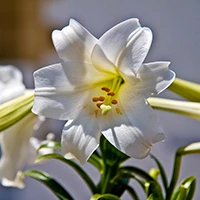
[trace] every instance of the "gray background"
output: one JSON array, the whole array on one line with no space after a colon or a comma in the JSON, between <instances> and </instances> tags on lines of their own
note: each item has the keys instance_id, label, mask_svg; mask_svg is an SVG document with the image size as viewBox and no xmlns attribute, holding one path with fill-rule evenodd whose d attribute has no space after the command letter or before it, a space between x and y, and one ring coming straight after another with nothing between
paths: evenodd
<instances>
[{"instance_id":1,"label":"gray background","mask_svg":"<svg viewBox=\"0 0 200 200\"><path fill-rule=\"evenodd\" d=\"M68 24L70 18L76 19L92 33L98 38L107 30L114 25L126 19L134 17L139 18L142 26L146 26L152 29L154 37L152 47L145 62L154 61L171 61L170 68L175 71L178 77L194 81L200 83L200 68L199 64L200 50L200 2L197 0L183 1L146 0L69 0L54 0L48 5L41 8L42 19L45 23L49 23L52 28L59 29ZM164 128L166 138L165 142L157 144L152 148L152 152L163 162L169 176L171 175L174 151L180 146L188 144L200 140L200 122L170 113L159 112L158 113ZM38 165L37 168L41 169L55 176L71 193L77 200L87 200L91 196L90 192L83 182L71 168L59 162L51 161L47 163ZM34 180L26 178L27 187L23 190L0 187L0 199L21 200L49 199L52 200L56 199L49 190ZM196 200L200 199L200 176L199 172L200 160L200 155L188 156L183 158L181 170L181 178L194 174L197 178L197 188L195 198ZM128 164L136 165L148 170L155 166L151 159L147 158L143 160L129 159ZM62 129L63 122L59 123L52 119L49 124L49 131L54 131L59 133ZM98 180L98 175L96 170L87 163L83 166L94 179L96 183ZM55 52L46 58L47 64L56 62L58 58ZM160 95L166 97L179 98L167 91ZM30 72L26 70L25 82L30 85L28 81L32 76ZM125 194L122 199L129 200L129 196ZM145 199L143 193L140 199ZM30 168L36 168L35 165ZM132 184L136 184L133 180Z\"/></svg>"}]
</instances>

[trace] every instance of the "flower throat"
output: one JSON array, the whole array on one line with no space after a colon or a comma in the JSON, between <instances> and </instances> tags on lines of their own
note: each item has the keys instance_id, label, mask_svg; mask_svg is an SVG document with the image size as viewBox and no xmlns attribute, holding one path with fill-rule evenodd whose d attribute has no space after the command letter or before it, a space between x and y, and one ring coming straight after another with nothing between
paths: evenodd
<instances>
[{"instance_id":1,"label":"flower throat","mask_svg":"<svg viewBox=\"0 0 200 200\"><path fill-rule=\"evenodd\" d=\"M120 88L120 87L124 82L124 81L121 76L118 76L112 80L112 84L108 84L111 86L105 86L101 88L101 90L103 93L103 95L98 97L94 97L93 96L92 101L96 103L97 110L95 110L95 115L97 116L100 109L102 114L102 115L106 115L112 108L112 106L116 106L118 103L117 98L116 100L116 95ZM115 109L117 114L122 114L119 108L117 106Z\"/></svg>"}]
</instances>

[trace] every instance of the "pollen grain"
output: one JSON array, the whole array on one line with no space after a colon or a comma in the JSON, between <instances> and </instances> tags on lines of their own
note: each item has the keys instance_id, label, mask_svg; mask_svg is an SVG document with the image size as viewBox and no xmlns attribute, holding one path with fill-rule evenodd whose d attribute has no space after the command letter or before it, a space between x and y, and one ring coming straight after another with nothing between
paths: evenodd
<instances>
[{"instance_id":1,"label":"pollen grain","mask_svg":"<svg viewBox=\"0 0 200 200\"><path fill-rule=\"evenodd\" d=\"M100 99L98 100L103 102L105 99L105 97L101 96L97 99Z\"/></svg>"},{"instance_id":2,"label":"pollen grain","mask_svg":"<svg viewBox=\"0 0 200 200\"><path fill-rule=\"evenodd\" d=\"M94 102L98 102L99 100L99 98L97 97L93 97L92 100Z\"/></svg>"},{"instance_id":3,"label":"pollen grain","mask_svg":"<svg viewBox=\"0 0 200 200\"><path fill-rule=\"evenodd\" d=\"M118 104L118 101L114 99L110 102L115 105L116 104Z\"/></svg>"},{"instance_id":4,"label":"pollen grain","mask_svg":"<svg viewBox=\"0 0 200 200\"><path fill-rule=\"evenodd\" d=\"M108 92L111 90L107 87L102 87L101 90Z\"/></svg>"},{"instance_id":5,"label":"pollen grain","mask_svg":"<svg viewBox=\"0 0 200 200\"><path fill-rule=\"evenodd\" d=\"M107 95L110 96L114 96L116 94L113 92L108 92Z\"/></svg>"}]
</instances>

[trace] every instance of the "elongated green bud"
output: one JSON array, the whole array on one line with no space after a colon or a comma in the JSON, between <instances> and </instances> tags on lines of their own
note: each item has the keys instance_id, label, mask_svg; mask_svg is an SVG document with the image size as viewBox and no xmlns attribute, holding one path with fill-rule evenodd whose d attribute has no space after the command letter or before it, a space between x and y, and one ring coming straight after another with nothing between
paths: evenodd
<instances>
[{"instance_id":1,"label":"elongated green bud","mask_svg":"<svg viewBox=\"0 0 200 200\"><path fill-rule=\"evenodd\" d=\"M168 89L177 94L190 101L193 101L200 102L200 84L192 82L177 78L176 77L173 83L172 83Z\"/></svg>"},{"instance_id":2,"label":"elongated green bud","mask_svg":"<svg viewBox=\"0 0 200 200\"><path fill-rule=\"evenodd\" d=\"M161 98L155 98L151 97L153 98L148 98L148 101L153 108L157 109L171 112L187 116L197 120L200 120L200 103L195 102L183 101L173 100Z\"/></svg>"},{"instance_id":3,"label":"elongated green bud","mask_svg":"<svg viewBox=\"0 0 200 200\"><path fill-rule=\"evenodd\" d=\"M0 132L6 129L14 124L31 112L31 109L33 105L34 96L34 92L32 91L27 91L24 95L17 98L11 100L7 102L0 105Z\"/></svg>"},{"instance_id":4,"label":"elongated green bud","mask_svg":"<svg viewBox=\"0 0 200 200\"><path fill-rule=\"evenodd\" d=\"M200 154L200 142L196 142L191 144L190 144L182 147L177 150L177 154L180 155L196 154Z\"/></svg>"}]
</instances>

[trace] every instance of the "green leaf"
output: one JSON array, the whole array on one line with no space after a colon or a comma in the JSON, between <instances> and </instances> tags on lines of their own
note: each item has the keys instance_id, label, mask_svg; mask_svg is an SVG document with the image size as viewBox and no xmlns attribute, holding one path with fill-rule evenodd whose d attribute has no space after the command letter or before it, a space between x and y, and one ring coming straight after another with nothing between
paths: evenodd
<instances>
[{"instance_id":1,"label":"green leaf","mask_svg":"<svg viewBox=\"0 0 200 200\"><path fill-rule=\"evenodd\" d=\"M175 191L172 196L172 200L174 200L181 199L181 196L182 198L184 194L184 198L183 199L190 200L192 200L193 197L195 192L196 184L196 178L194 176L190 176L190 177L185 178L177 188Z\"/></svg>"},{"instance_id":2,"label":"green leaf","mask_svg":"<svg viewBox=\"0 0 200 200\"><path fill-rule=\"evenodd\" d=\"M187 190L182 186L180 186L179 190L180 188L179 193L177 197L176 200L186 200L186 198Z\"/></svg>"},{"instance_id":3,"label":"green leaf","mask_svg":"<svg viewBox=\"0 0 200 200\"><path fill-rule=\"evenodd\" d=\"M126 166L124 167L120 167L119 173L123 173L127 172L132 173L135 175L140 177L146 180L145 184L144 182L145 188L143 186L144 190L146 187L147 191L147 195L149 196L152 196L151 199L152 197L157 200L156 198L158 197L161 200L163 199L162 191L160 186L158 182L147 173L143 170L139 168L131 166ZM152 193L153 195L153 196L151 195Z\"/></svg>"},{"instance_id":4,"label":"green leaf","mask_svg":"<svg viewBox=\"0 0 200 200\"><path fill-rule=\"evenodd\" d=\"M155 182L149 182L145 185L148 185L147 189L146 187L147 191L148 200L164 200L164 199L160 185Z\"/></svg>"},{"instance_id":5,"label":"green leaf","mask_svg":"<svg viewBox=\"0 0 200 200\"><path fill-rule=\"evenodd\" d=\"M120 200L120 198L112 194L96 194L92 196L90 200L98 200L102 198L104 199L113 200Z\"/></svg>"},{"instance_id":6,"label":"green leaf","mask_svg":"<svg viewBox=\"0 0 200 200\"><path fill-rule=\"evenodd\" d=\"M61 143L59 142L52 141L45 143L40 145L40 146L37 150L37 154L41 149L46 148L51 148L55 150L61 150Z\"/></svg>"},{"instance_id":7,"label":"green leaf","mask_svg":"<svg viewBox=\"0 0 200 200\"><path fill-rule=\"evenodd\" d=\"M200 102L200 84L199 84L192 82L177 78L173 81L173 83L167 88L170 90L183 97L184 98L189 99L187 100L193 101Z\"/></svg>"},{"instance_id":8,"label":"green leaf","mask_svg":"<svg viewBox=\"0 0 200 200\"><path fill-rule=\"evenodd\" d=\"M117 174L111 182L117 182L119 180L126 178L131 179L135 179L143 189L145 192L145 182L143 181L139 178L131 173L132 172L127 171L119 170Z\"/></svg>"},{"instance_id":9,"label":"green leaf","mask_svg":"<svg viewBox=\"0 0 200 200\"><path fill-rule=\"evenodd\" d=\"M36 163L49 159L56 159L61 161L73 168L82 178L86 183L90 189L92 193L96 193L96 189L97 190L95 185L92 180L82 168L77 164L74 161L70 160L69 160L58 154L45 154L47 155L43 155L37 158L35 162Z\"/></svg>"},{"instance_id":10,"label":"green leaf","mask_svg":"<svg viewBox=\"0 0 200 200\"><path fill-rule=\"evenodd\" d=\"M130 178L128 177L122 177L124 176L121 177L114 180L116 181L112 180L110 181L113 186L109 193L113 194L119 197L122 196L122 195L125 191L127 188L127 186L129 182Z\"/></svg>"},{"instance_id":11,"label":"green leaf","mask_svg":"<svg viewBox=\"0 0 200 200\"><path fill-rule=\"evenodd\" d=\"M154 181L152 182L156 181L147 173L143 170L139 168L131 166L123 166L125 167L120 167L119 172L120 173L127 172L132 173L136 175L141 177L147 181Z\"/></svg>"},{"instance_id":12,"label":"green leaf","mask_svg":"<svg viewBox=\"0 0 200 200\"><path fill-rule=\"evenodd\" d=\"M173 172L170 184L167 190L166 200L170 200L171 197L173 193L175 187L178 180L179 175L180 171L181 164L182 158L182 156L192 154L200 153L200 148L199 150L200 143L198 142L196 143L192 143L192 144L181 147L177 150L175 155L174 162Z\"/></svg>"},{"instance_id":13,"label":"green leaf","mask_svg":"<svg viewBox=\"0 0 200 200\"><path fill-rule=\"evenodd\" d=\"M161 177L165 191L167 191L168 186L168 182L166 173L164 169L164 168L161 163L154 155L150 154L150 156L156 163L160 172Z\"/></svg>"},{"instance_id":14,"label":"green leaf","mask_svg":"<svg viewBox=\"0 0 200 200\"><path fill-rule=\"evenodd\" d=\"M140 200L140 199L137 194L135 190L131 187L127 185L125 186L125 190L127 190L127 191L131 197L135 200Z\"/></svg>"},{"instance_id":15,"label":"green leaf","mask_svg":"<svg viewBox=\"0 0 200 200\"><path fill-rule=\"evenodd\" d=\"M101 174L103 171L103 160L95 154L93 153L88 160L88 162L98 169Z\"/></svg>"},{"instance_id":16,"label":"green leaf","mask_svg":"<svg viewBox=\"0 0 200 200\"><path fill-rule=\"evenodd\" d=\"M100 139L100 148L103 159L106 164L110 166L118 165L128 159L129 157L125 154L120 151L116 148L102 135Z\"/></svg>"},{"instance_id":17,"label":"green leaf","mask_svg":"<svg viewBox=\"0 0 200 200\"><path fill-rule=\"evenodd\" d=\"M35 170L28 170L24 172L24 175L32 178L39 181L40 182L50 189L55 195L58 199L63 200L73 200L73 199L69 193L68 191L67 191L55 180L47 173L41 171Z\"/></svg>"}]
</instances>

